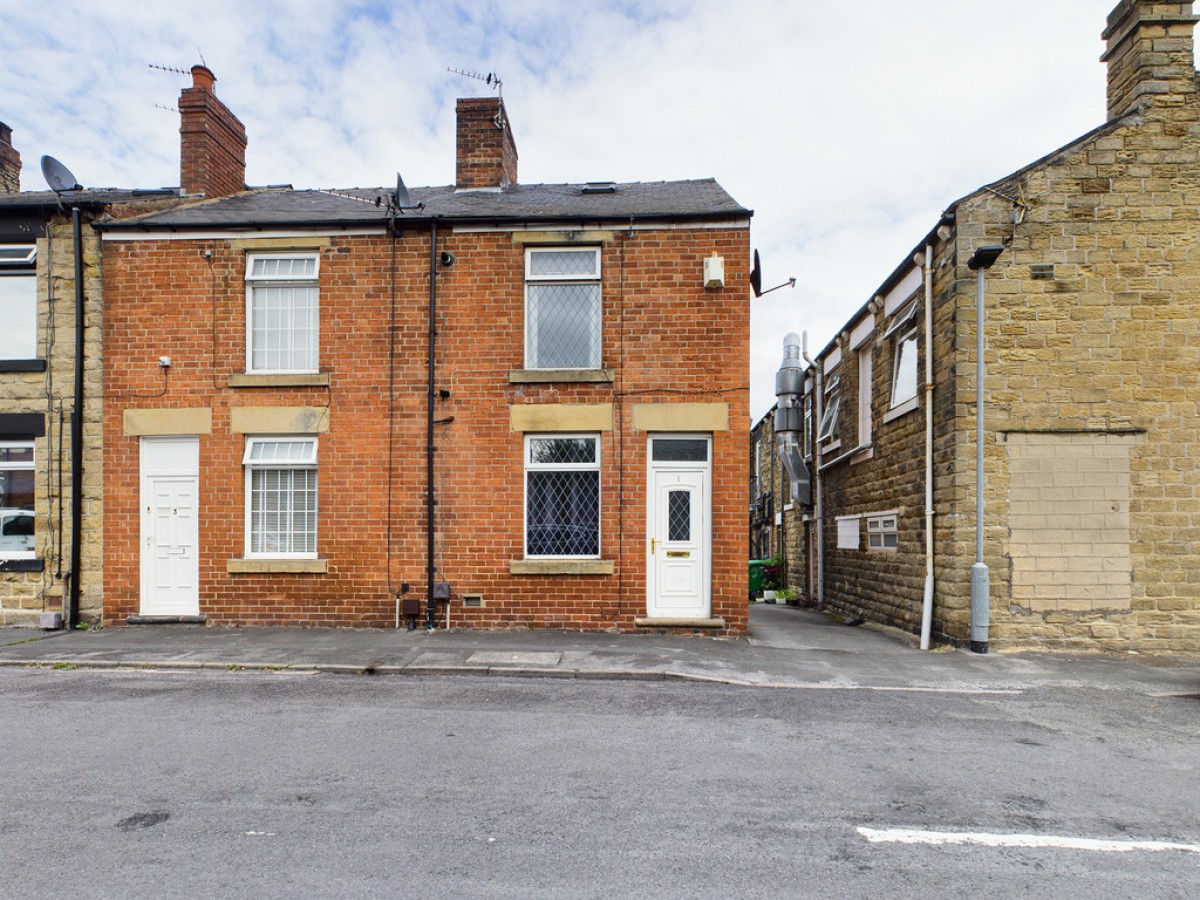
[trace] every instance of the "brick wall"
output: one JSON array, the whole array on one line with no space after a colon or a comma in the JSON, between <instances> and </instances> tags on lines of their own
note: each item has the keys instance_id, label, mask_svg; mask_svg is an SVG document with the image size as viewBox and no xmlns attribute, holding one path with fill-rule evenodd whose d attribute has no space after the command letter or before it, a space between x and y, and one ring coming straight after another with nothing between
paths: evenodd
<instances>
[{"instance_id":1,"label":"brick wall","mask_svg":"<svg viewBox=\"0 0 1200 900\"><path fill-rule=\"evenodd\" d=\"M425 439L428 230L403 231L396 244L396 333L391 542L387 536L389 323L391 314L391 241L385 236L334 237L322 252L320 364L329 388L229 387L228 376L245 370L245 247L230 241L106 241L109 401L106 413L106 621L115 623L138 611L138 439L123 433L125 409L209 408L213 434L200 436L200 608L210 622L388 626L394 622L393 590L408 581L414 597L425 597ZM439 271L438 386L452 395L437 402L437 436L437 576L453 585L452 621L456 626L627 629L646 611L645 503L647 434L633 428L633 404L682 401L728 403L730 428L713 434L713 610L734 634L746 630L746 442L748 430L748 303L741 287L707 292L701 286L702 259L716 250L726 258L727 285L745 285L749 252L746 228L614 232L603 245L603 364L614 372L613 383L513 384L508 373L524 366L524 247L507 232L439 232L439 248L456 254L456 265ZM523 435L510 429L511 404L612 403L616 427L601 435L601 556L613 562L613 575L512 575L509 563L523 557L524 499ZM319 556L328 559L328 574L229 574L226 562L244 555L244 437L229 430L232 408L262 405L329 407L329 431L319 437ZM484 606L464 609L461 596L481 593ZM173 357L166 382L156 362L159 354Z\"/></svg>"},{"instance_id":2,"label":"brick wall","mask_svg":"<svg viewBox=\"0 0 1200 900\"><path fill-rule=\"evenodd\" d=\"M511 126L502 100L498 98L461 98L457 100L456 139L456 186L461 189L505 187L518 181L518 158Z\"/></svg>"}]
</instances>

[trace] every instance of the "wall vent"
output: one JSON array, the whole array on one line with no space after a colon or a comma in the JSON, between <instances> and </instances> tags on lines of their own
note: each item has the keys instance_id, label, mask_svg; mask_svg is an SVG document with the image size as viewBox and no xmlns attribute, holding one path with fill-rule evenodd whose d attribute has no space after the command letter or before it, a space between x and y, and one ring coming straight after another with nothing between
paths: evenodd
<instances>
[{"instance_id":1,"label":"wall vent","mask_svg":"<svg viewBox=\"0 0 1200 900\"><path fill-rule=\"evenodd\" d=\"M1032 280L1052 280L1055 276L1055 268L1054 264L1032 264L1030 268L1030 272Z\"/></svg>"},{"instance_id":2,"label":"wall vent","mask_svg":"<svg viewBox=\"0 0 1200 900\"><path fill-rule=\"evenodd\" d=\"M480 607L484 606L482 594L463 594L463 605L466 607Z\"/></svg>"}]
</instances>

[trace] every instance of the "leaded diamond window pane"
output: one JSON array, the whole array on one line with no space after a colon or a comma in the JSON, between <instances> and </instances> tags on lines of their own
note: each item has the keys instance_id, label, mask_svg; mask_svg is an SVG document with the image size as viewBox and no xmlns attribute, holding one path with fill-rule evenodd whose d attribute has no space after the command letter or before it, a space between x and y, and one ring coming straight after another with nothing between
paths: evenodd
<instances>
[{"instance_id":1,"label":"leaded diamond window pane","mask_svg":"<svg viewBox=\"0 0 1200 900\"><path fill-rule=\"evenodd\" d=\"M673 541L691 541L691 491L670 491L668 502L668 540Z\"/></svg>"},{"instance_id":2,"label":"leaded diamond window pane","mask_svg":"<svg viewBox=\"0 0 1200 900\"><path fill-rule=\"evenodd\" d=\"M536 250L530 253L529 262L529 278L562 277L597 277L599 254L593 249L586 250Z\"/></svg>"},{"instance_id":3,"label":"leaded diamond window pane","mask_svg":"<svg viewBox=\"0 0 1200 900\"><path fill-rule=\"evenodd\" d=\"M529 462L536 465L551 464L572 464L576 463L591 464L596 462L596 439L586 438L529 438Z\"/></svg>"},{"instance_id":4,"label":"leaded diamond window pane","mask_svg":"<svg viewBox=\"0 0 1200 900\"><path fill-rule=\"evenodd\" d=\"M546 470L527 472L527 507L526 556L597 556L599 552L599 471Z\"/></svg>"},{"instance_id":5,"label":"leaded diamond window pane","mask_svg":"<svg viewBox=\"0 0 1200 900\"><path fill-rule=\"evenodd\" d=\"M600 363L600 283L573 284L547 283L530 283L528 289L527 344L530 368L598 368Z\"/></svg>"},{"instance_id":6,"label":"leaded diamond window pane","mask_svg":"<svg viewBox=\"0 0 1200 900\"><path fill-rule=\"evenodd\" d=\"M708 457L708 444L707 440L683 439L654 439L652 447L652 457L655 462L706 462Z\"/></svg>"}]
</instances>

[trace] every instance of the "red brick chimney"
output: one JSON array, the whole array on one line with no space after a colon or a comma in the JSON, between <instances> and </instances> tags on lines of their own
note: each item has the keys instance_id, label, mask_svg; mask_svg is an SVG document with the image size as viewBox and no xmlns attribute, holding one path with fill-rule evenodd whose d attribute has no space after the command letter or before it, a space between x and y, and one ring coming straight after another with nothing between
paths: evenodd
<instances>
[{"instance_id":1,"label":"red brick chimney","mask_svg":"<svg viewBox=\"0 0 1200 900\"><path fill-rule=\"evenodd\" d=\"M498 188L517 183L517 153L510 125L502 99L498 98L460 98L457 102L457 145L456 188L463 189Z\"/></svg>"},{"instance_id":2,"label":"red brick chimney","mask_svg":"<svg viewBox=\"0 0 1200 900\"><path fill-rule=\"evenodd\" d=\"M1157 109L1177 108L1197 92L1197 74L1194 61L1193 32L1197 17L1192 14L1192 0L1121 0L1109 15L1102 37L1108 44L1101 60L1108 66L1108 118L1113 119L1139 107L1145 112Z\"/></svg>"},{"instance_id":3,"label":"red brick chimney","mask_svg":"<svg viewBox=\"0 0 1200 900\"><path fill-rule=\"evenodd\" d=\"M11 128L0 121L0 193L19 193L20 187L21 160L19 153L13 148L11 138Z\"/></svg>"},{"instance_id":4,"label":"red brick chimney","mask_svg":"<svg viewBox=\"0 0 1200 900\"><path fill-rule=\"evenodd\" d=\"M203 194L211 198L220 197L245 190L245 154L247 139L244 125L214 94L215 75L205 66L194 66L191 70L194 85L181 91L179 103L181 118L181 186L187 194Z\"/></svg>"}]
</instances>

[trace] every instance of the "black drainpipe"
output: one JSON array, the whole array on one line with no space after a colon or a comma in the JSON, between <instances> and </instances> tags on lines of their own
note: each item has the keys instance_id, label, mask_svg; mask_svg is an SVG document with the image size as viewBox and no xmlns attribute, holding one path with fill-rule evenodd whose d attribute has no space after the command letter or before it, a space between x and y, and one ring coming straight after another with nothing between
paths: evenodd
<instances>
[{"instance_id":1,"label":"black drainpipe","mask_svg":"<svg viewBox=\"0 0 1200 900\"><path fill-rule=\"evenodd\" d=\"M434 516L435 512L434 479L434 438L436 350L437 219L431 221L429 268L429 307L427 401L427 432L426 463L427 489L426 508L427 530L427 589L426 628L432 631L436 628L436 602L434 596L435 562L435 539Z\"/></svg>"},{"instance_id":2,"label":"black drainpipe","mask_svg":"<svg viewBox=\"0 0 1200 900\"><path fill-rule=\"evenodd\" d=\"M72 207L72 222L74 253L75 319L75 336L74 403L71 418L72 509L72 536L69 591L66 628L73 629L79 625L81 568L83 473L83 416L84 394L84 316L83 253L81 243L81 220L79 207Z\"/></svg>"}]
</instances>

